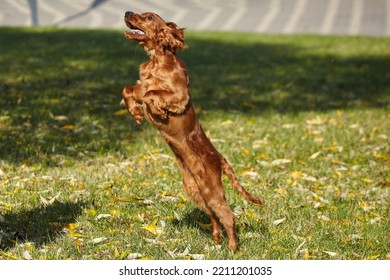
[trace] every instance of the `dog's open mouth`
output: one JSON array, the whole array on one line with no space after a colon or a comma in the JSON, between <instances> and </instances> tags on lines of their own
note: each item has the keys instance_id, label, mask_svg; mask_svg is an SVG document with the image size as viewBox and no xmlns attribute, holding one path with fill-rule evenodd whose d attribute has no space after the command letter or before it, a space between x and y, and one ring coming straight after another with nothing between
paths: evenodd
<instances>
[{"instance_id":1,"label":"dog's open mouth","mask_svg":"<svg viewBox=\"0 0 390 280\"><path fill-rule=\"evenodd\" d=\"M126 32L130 35L143 36L145 35L145 32L137 27L133 25L130 23L126 22L126 24L130 29L130 30Z\"/></svg>"}]
</instances>

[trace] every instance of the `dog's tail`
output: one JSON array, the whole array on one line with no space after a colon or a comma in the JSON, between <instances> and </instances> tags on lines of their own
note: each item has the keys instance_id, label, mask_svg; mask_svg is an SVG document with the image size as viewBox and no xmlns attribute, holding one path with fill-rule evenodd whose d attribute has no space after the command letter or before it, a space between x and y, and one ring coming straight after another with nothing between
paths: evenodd
<instances>
[{"instance_id":1,"label":"dog's tail","mask_svg":"<svg viewBox=\"0 0 390 280\"><path fill-rule=\"evenodd\" d=\"M251 194L246 191L244 187L242 187L234 173L234 171L230 164L227 161L222 155L221 157L221 163L223 172L229 179L233 188L240 192L241 194L245 199L250 201L255 204L260 205L264 205L265 203L264 201L251 195Z\"/></svg>"}]
</instances>

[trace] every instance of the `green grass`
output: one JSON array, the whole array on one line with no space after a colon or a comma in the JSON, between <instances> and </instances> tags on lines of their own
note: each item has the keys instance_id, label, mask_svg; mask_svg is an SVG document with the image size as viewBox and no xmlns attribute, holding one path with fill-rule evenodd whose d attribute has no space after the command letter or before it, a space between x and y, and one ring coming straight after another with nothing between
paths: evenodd
<instances>
[{"instance_id":1,"label":"green grass","mask_svg":"<svg viewBox=\"0 0 390 280\"><path fill-rule=\"evenodd\" d=\"M195 258L214 259L390 259L389 223L390 51L388 39L363 37L281 36L226 33L187 33L187 43L190 48L181 54L189 69L193 99L204 128L217 147L233 165L240 180L251 193L266 200L266 207L259 208L245 201L225 183L228 200L237 216L237 224L241 247L234 256L228 252L225 239L221 249L214 246L207 226L208 218L186 199L181 184L181 176L170 151L155 129L147 124L138 127L119 103L123 86L134 83L138 75L138 65L147 58L143 51L117 31L0 28L0 250L0 259L124 259L137 257L147 259Z\"/></svg>"}]
</instances>

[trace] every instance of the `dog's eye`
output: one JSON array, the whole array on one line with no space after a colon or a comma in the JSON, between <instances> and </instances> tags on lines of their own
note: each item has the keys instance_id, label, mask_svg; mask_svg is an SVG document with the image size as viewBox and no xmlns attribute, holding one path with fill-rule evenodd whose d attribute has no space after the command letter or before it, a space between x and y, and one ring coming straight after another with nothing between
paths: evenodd
<instances>
[{"instance_id":1,"label":"dog's eye","mask_svg":"<svg viewBox=\"0 0 390 280\"><path fill-rule=\"evenodd\" d=\"M149 20L153 20L153 16L148 16L147 19Z\"/></svg>"}]
</instances>

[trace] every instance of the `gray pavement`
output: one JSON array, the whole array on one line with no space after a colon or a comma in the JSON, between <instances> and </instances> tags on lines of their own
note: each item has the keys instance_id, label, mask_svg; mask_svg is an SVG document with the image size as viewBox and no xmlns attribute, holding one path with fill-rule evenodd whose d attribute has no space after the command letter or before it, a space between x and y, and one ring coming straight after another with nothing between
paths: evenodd
<instances>
[{"instance_id":1,"label":"gray pavement","mask_svg":"<svg viewBox=\"0 0 390 280\"><path fill-rule=\"evenodd\" d=\"M46 26L124 29L123 18L124 12L128 10L139 12L153 11L161 15L164 19L175 22L180 26L192 30L244 31L251 32L281 34L297 34L301 33L349 35L362 35L390 37L390 0L44 0L0 0L0 26Z\"/></svg>"}]
</instances>

